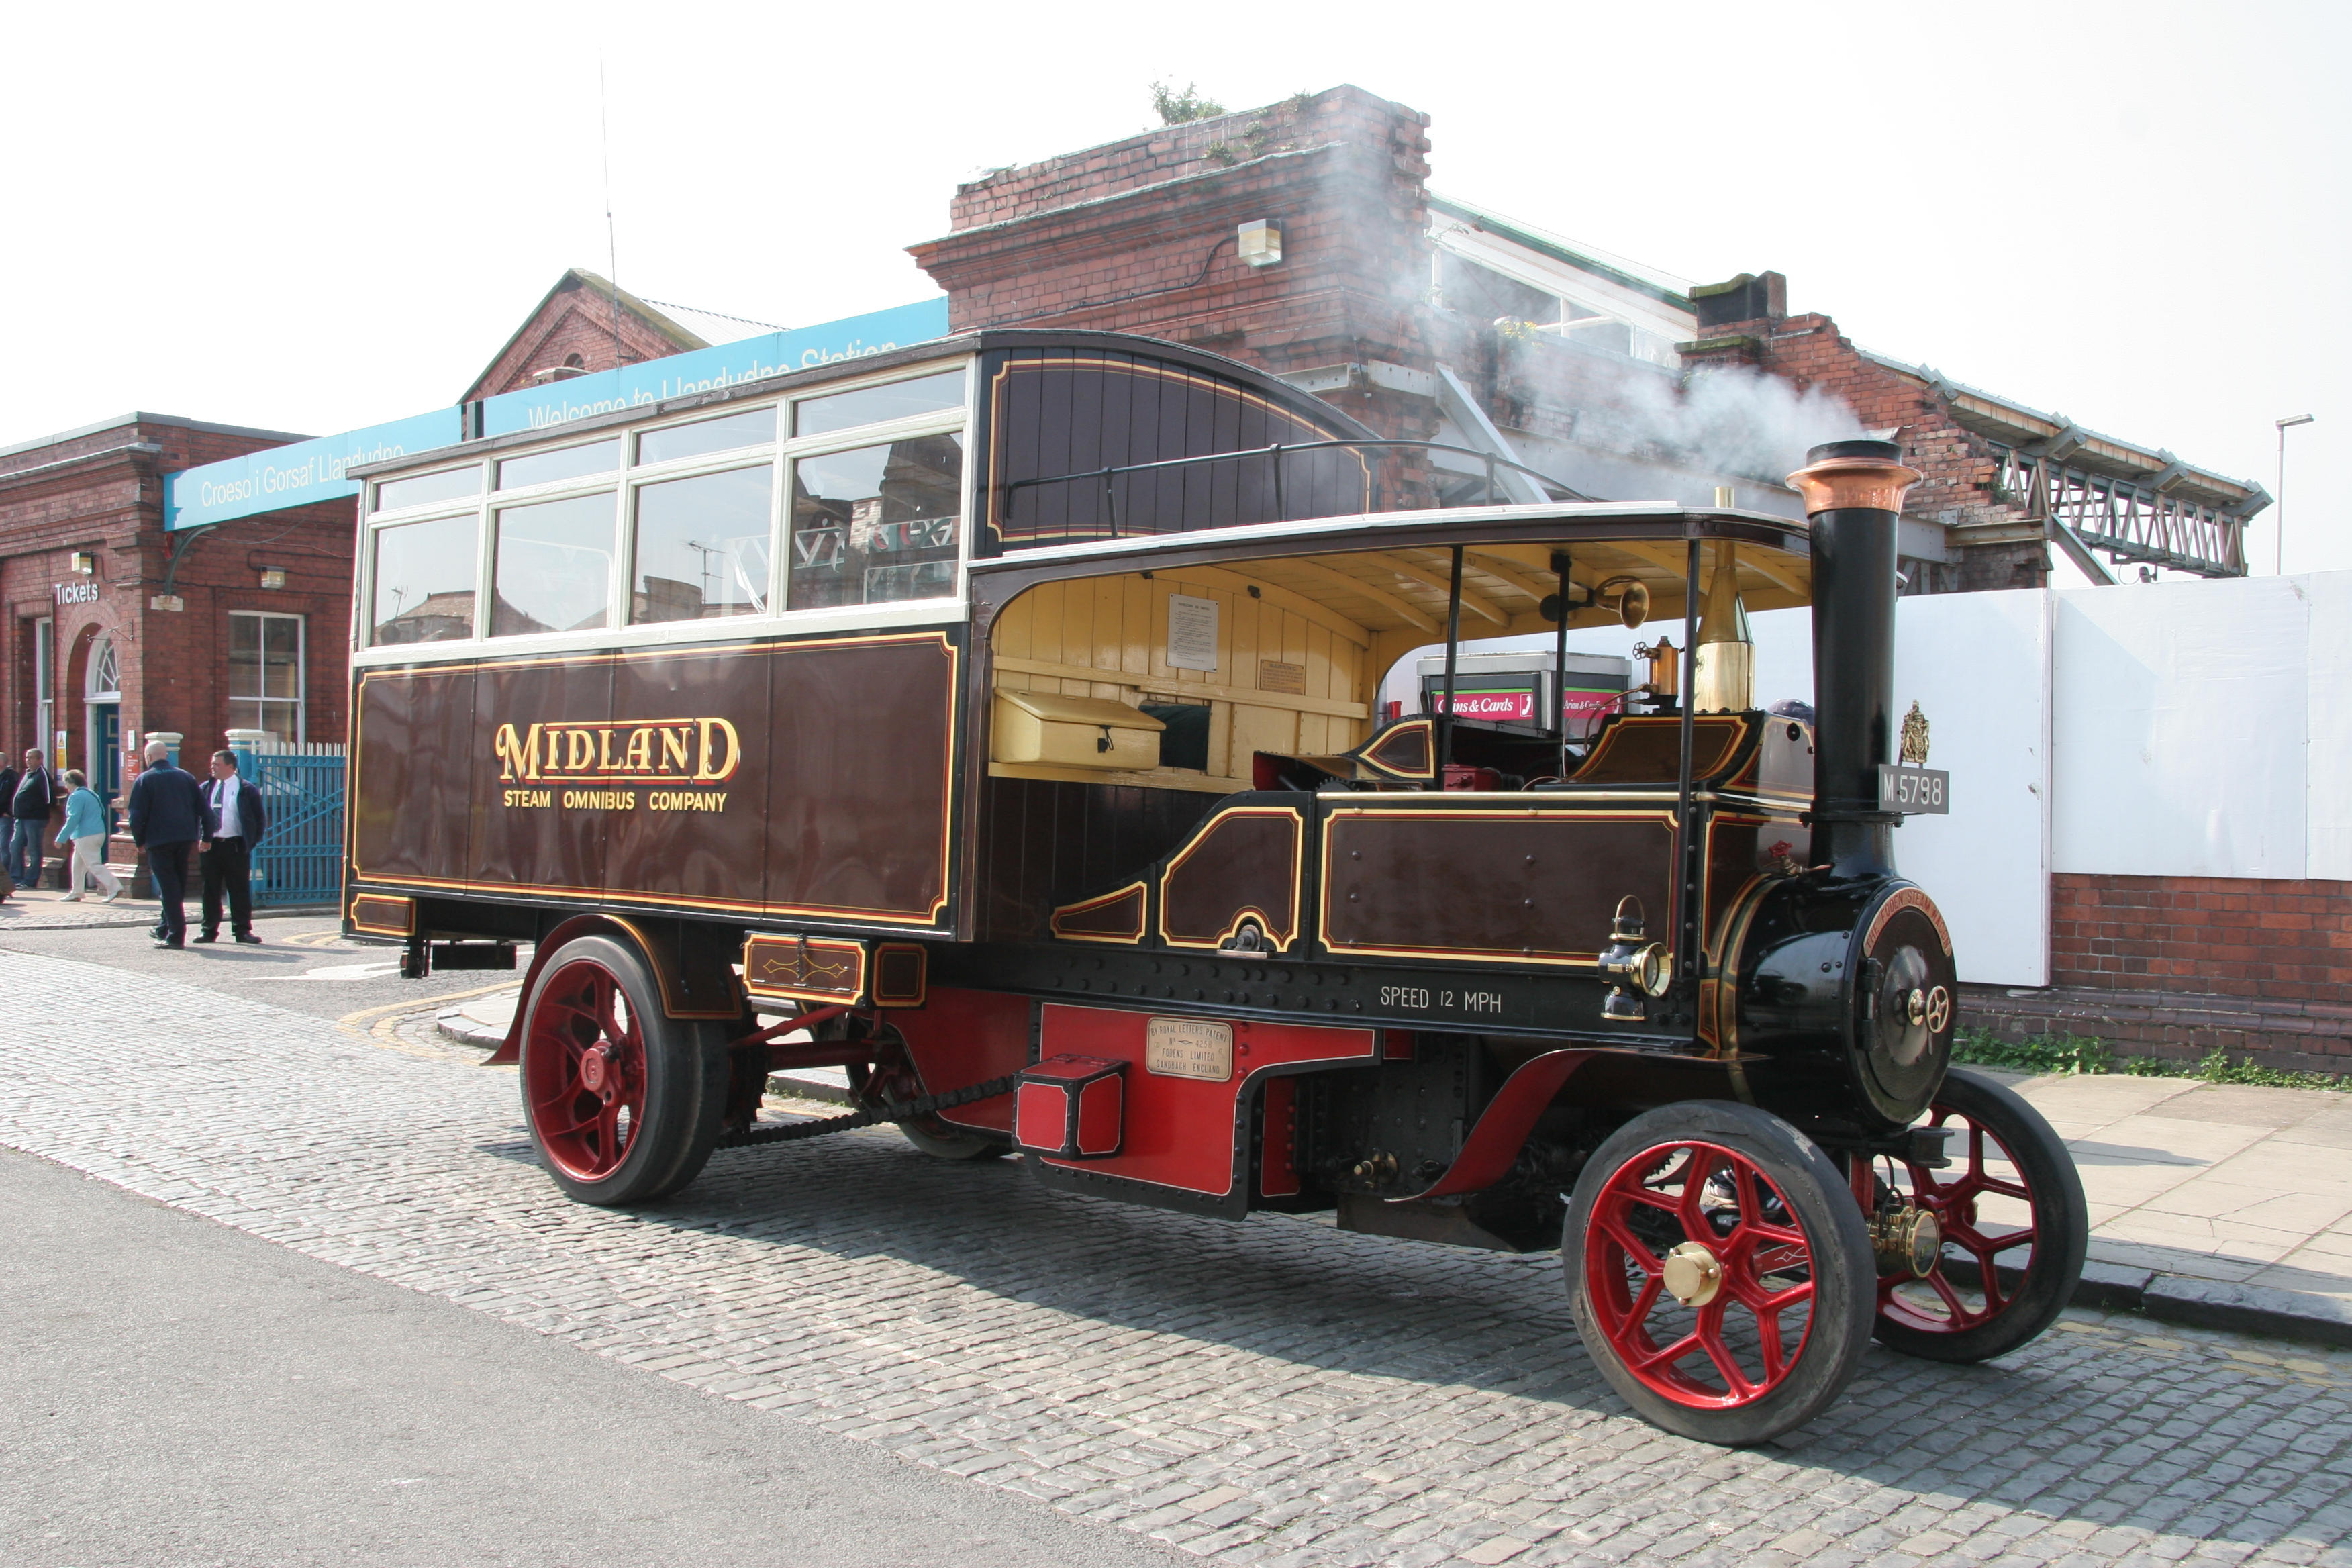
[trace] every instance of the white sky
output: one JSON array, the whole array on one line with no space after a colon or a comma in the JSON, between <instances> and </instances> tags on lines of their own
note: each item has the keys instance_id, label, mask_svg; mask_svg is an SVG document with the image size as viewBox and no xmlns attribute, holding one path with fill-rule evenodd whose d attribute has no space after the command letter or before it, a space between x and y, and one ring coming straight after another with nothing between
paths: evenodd
<instances>
[{"instance_id":1,"label":"white sky","mask_svg":"<svg viewBox=\"0 0 2352 1568\"><path fill-rule=\"evenodd\" d=\"M14 14L0 137L12 151L2 279L23 310L0 377L0 445L136 408L321 435L452 402L567 264L605 270L597 50L605 52L621 283L652 297L798 326L933 293L901 247L944 232L953 185L987 168L1074 150L1145 128L1150 79L1189 80L1236 109L1349 81L1432 115L1433 186L1697 280L1778 268L1794 309L1827 311L1855 342L2275 490L2277 416L2318 416L2289 437L2287 569L2352 566L2352 510L2336 478L2352 456L2352 395L2347 395L2350 9L2339 4L1583 5L1197 6L671 5L42 7ZM2269 513L2250 539L2258 570L2270 570Z\"/></svg>"}]
</instances>

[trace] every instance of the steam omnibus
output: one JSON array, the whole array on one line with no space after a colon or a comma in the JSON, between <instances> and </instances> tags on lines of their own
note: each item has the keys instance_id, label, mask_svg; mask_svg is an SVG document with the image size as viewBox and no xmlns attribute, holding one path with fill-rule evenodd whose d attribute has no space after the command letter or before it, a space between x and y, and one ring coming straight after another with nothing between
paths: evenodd
<instances>
[{"instance_id":1,"label":"steam omnibus","mask_svg":"<svg viewBox=\"0 0 2352 1568\"><path fill-rule=\"evenodd\" d=\"M529 964L505 1047L542 1165L571 1199L623 1205L677 1193L714 1154L884 1121L942 1161L1018 1157L1045 1186L1235 1220L1259 1210L1332 1210L1343 1229L1484 1248L1560 1249L1573 1316L1610 1383L1656 1425L1718 1444L1758 1443L1822 1412L1851 1380L1868 1341L1949 1362L1996 1356L2042 1331L2073 1291L2086 1238L2082 1192L2063 1142L2006 1088L1948 1066L1958 982L1949 931L1930 894L1897 873L1878 773L1889 763L1895 522L1912 473L1889 442L1832 443L1795 476L1810 517L1586 500L1539 477L1544 503L1496 503L1496 457L1379 435L1282 381L1200 350L1115 333L992 330L359 469L364 479L348 810L347 931L403 945L404 972ZM1818 671L1811 721L1758 710L1747 613L1809 605ZM1536 633L1553 639L1541 704L1456 703L1465 640ZM1599 700L1569 672L1570 627L1648 619L1667 626L1645 685ZM769 1072L844 1067L855 1104L829 1120L762 1115ZM1382 675L1431 645L1445 650L1418 711L1376 711Z\"/></svg>"}]
</instances>

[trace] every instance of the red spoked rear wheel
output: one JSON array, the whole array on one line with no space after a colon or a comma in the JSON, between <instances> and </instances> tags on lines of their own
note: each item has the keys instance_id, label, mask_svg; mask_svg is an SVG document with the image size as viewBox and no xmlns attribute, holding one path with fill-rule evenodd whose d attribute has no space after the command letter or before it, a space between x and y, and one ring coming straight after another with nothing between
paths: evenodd
<instances>
[{"instance_id":1,"label":"red spoked rear wheel","mask_svg":"<svg viewBox=\"0 0 2352 1568\"><path fill-rule=\"evenodd\" d=\"M2070 1299L2082 1269L2087 1240L2087 1212L2080 1178L2063 1142L2030 1104L2004 1086L1962 1068L1951 1070L1930 1110L1926 1125L1951 1130L1943 1145L1948 1165L1934 1168L1913 1162L1880 1161L1868 1192L1879 1273L1877 1338L1891 1348L1929 1359L1973 1363L2016 1349L2045 1330Z\"/></svg>"},{"instance_id":2,"label":"red spoked rear wheel","mask_svg":"<svg viewBox=\"0 0 2352 1568\"><path fill-rule=\"evenodd\" d=\"M1715 1102L1686 1102L1647 1112L1612 1136L1587 1164L1571 1202L1563 1246L1574 1312L1597 1364L1621 1394L1654 1423L1689 1436L1727 1445L1761 1442L1809 1419L1843 1390L1867 1342L1872 1299L1867 1233L1832 1164L1794 1129L1755 1108Z\"/></svg>"},{"instance_id":3,"label":"red spoked rear wheel","mask_svg":"<svg viewBox=\"0 0 2352 1568\"><path fill-rule=\"evenodd\" d=\"M724 1028L713 1023L672 1019L664 1015L649 965L635 949L609 936L576 938L548 957L523 1000L520 1079L526 1117L543 1165L568 1194L585 1202L613 1205L658 1197L685 1185L698 1174L713 1149L727 1102L730 1067Z\"/></svg>"},{"instance_id":4,"label":"red spoked rear wheel","mask_svg":"<svg viewBox=\"0 0 2352 1568\"><path fill-rule=\"evenodd\" d=\"M525 1092L541 1150L549 1161L577 1180L599 1182L621 1164L632 1137L643 1128L646 1084L644 1032L614 973L593 958L563 962L543 979L530 1019L525 1054Z\"/></svg>"}]
</instances>

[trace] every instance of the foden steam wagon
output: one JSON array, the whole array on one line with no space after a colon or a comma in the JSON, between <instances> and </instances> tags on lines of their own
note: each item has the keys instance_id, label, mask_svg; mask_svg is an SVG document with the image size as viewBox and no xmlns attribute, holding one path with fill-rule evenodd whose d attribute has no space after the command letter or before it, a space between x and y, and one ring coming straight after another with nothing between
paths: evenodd
<instances>
[{"instance_id":1,"label":"foden steam wagon","mask_svg":"<svg viewBox=\"0 0 2352 1568\"><path fill-rule=\"evenodd\" d=\"M1996 1356L2043 1331L2072 1292L2086 1240L2081 1188L2062 1142L2005 1088L1948 1068L1957 987L1950 934L1930 894L1897 875L1878 771L1890 758L1895 523L1911 472L1887 441L1835 442L1796 475L1810 519L1591 501L1485 453L1381 438L1330 405L1229 360L1134 336L991 331L365 469L345 898L349 931L404 943L406 972L530 963L508 1042L537 1151L557 1186L596 1205L653 1200L691 1183L713 1152L888 1121L928 1156L971 1161L1014 1152L1047 1187L1214 1216L1333 1208L1344 1228L1460 1246L1561 1249L1574 1317L1605 1375L1652 1422L1715 1443L1759 1442L1822 1411L1848 1382L1868 1341L1947 1362ZM1528 713L1455 713L1454 673L1464 637L1547 635L1562 672L1570 626L1668 622L1643 683L1600 705L1541 679ZM1811 719L1759 711L1751 690L1748 611L1810 605L1817 677ZM856 1104L831 1121L760 1119L769 1072L844 1067ZM1447 674L1428 700L1381 710L1380 679L1410 653L1442 643Z\"/></svg>"}]
</instances>

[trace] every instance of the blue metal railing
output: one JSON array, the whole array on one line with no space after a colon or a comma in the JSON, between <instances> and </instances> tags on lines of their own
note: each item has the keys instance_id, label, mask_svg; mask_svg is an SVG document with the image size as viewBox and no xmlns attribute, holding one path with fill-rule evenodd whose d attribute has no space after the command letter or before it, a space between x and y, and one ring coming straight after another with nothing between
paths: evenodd
<instances>
[{"instance_id":1,"label":"blue metal railing","mask_svg":"<svg viewBox=\"0 0 2352 1568\"><path fill-rule=\"evenodd\" d=\"M268 826L252 858L253 898L257 905L335 904L341 897L345 756L259 752L238 749L239 773L260 790Z\"/></svg>"}]
</instances>

